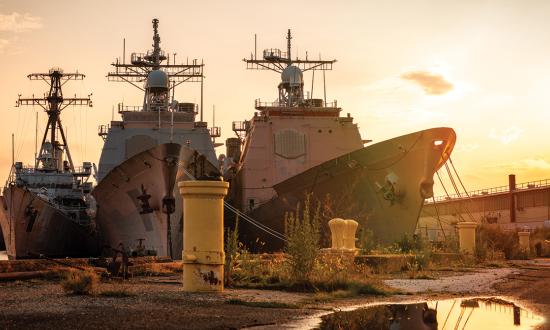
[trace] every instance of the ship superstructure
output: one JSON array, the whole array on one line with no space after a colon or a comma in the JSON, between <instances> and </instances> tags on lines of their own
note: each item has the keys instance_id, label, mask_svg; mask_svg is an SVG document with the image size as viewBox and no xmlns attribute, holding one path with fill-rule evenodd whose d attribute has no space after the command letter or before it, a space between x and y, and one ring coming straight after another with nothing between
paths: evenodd
<instances>
[{"instance_id":1,"label":"ship superstructure","mask_svg":"<svg viewBox=\"0 0 550 330\"><path fill-rule=\"evenodd\" d=\"M341 117L341 109L336 102L326 102L326 87L322 99L313 97L313 80L316 72L321 72L325 81L325 70L331 70L335 60L316 60L293 58L291 44L292 36L289 29L287 36L287 51L283 52L278 49L265 49L260 60L254 55L245 60L248 69L270 70L281 74L281 81L278 86L278 99L274 102L255 101L256 112L250 120L233 123L233 129L238 137L227 140L227 159L224 173L227 180L231 180L231 202L257 221L280 234L284 232L284 213L295 210L298 203L303 203L308 193L313 200L323 201L324 214L328 217L344 217L357 219L363 226L372 229L380 242L390 242L399 238L405 233L413 233L425 198L431 197L433 193L433 174L449 157L457 137L451 128L437 128L416 132L364 147L369 140L363 140L350 114ZM283 241L255 227L244 223L240 228L244 242L257 246L257 242L262 242L263 249L274 250L282 248ZM312 71L312 89L306 93L303 72ZM328 226L324 225L323 231L328 233Z\"/></svg>"},{"instance_id":2,"label":"ship superstructure","mask_svg":"<svg viewBox=\"0 0 550 330\"><path fill-rule=\"evenodd\" d=\"M28 257L30 253L52 256L91 256L98 253L98 243L95 231L95 201L91 195L92 183L88 181L92 172L91 162L84 162L81 167L75 168L60 117L62 110L71 105L92 106L91 98L67 98L63 96L62 87L68 80L83 80L85 75L78 73L65 73L61 68L53 68L47 73L35 73L28 75L29 80L45 80L50 86L50 91L41 98L19 98L16 106L37 105L42 107L48 115L48 120L34 164L26 167L22 162L15 162L2 197L4 215L0 219L9 258Z\"/></svg>"},{"instance_id":3,"label":"ship superstructure","mask_svg":"<svg viewBox=\"0 0 550 330\"><path fill-rule=\"evenodd\" d=\"M364 143L359 133L357 125L349 114L340 117L342 109L337 105L337 101L327 102L325 98L313 98L313 92L305 92L304 72L311 71L313 76L318 72L323 73L327 70L331 70L335 60L317 60L292 58L291 31L288 29L286 53L276 48L263 50L263 58L258 59L254 56L245 60L248 69L259 70L270 70L280 74L281 80L278 86L278 96L276 101L272 102L255 101L255 107L257 111L251 119L243 122L233 122L233 129L238 136L238 140L230 139L227 144L243 142L243 154L236 156L233 150L228 150L228 157L239 158L239 170L235 180L238 190L234 192L235 203L243 210L250 211L273 198L276 194L273 186L324 161L363 147Z\"/></svg>"},{"instance_id":4,"label":"ship superstructure","mask_svg":"<svg viewBox=\"0 0 550 330\"><path fill-rule=\"evenodd\" d=\"M175 53L172 58L161 49L158 29L159 21L153 18L153 48L145 53L131 53L130 63L126 63L125 56L111 65L115 68L107 76L109 81L126 82L143 91L143 104L139 106L130 106L120 103L117 108L122 120L112 120L109 126L100 126L98 133L104 141L97 174L98 186L94 191L98 204L98 222L108 245L115 247L122 243L127 250L145 249L157 254L178 257L181 253L182 214L181 209L181 199L175 185L181 147L191 148L203 155L210 162L217 163L212 138L220 135L219 127L208 128L206 122L202 121L202 92L204 64L195 59L184 63L175 63ZM179 102L174 99L176 87L185 82L199 83L201 87L201 104ZM200 111L200 121L195 120Z\"/></svg>"}]
</instances>

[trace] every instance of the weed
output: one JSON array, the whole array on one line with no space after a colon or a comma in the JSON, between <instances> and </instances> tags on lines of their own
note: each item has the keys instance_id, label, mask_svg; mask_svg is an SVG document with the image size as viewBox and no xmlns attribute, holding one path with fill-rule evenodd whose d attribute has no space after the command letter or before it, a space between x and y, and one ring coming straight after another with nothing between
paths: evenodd
<instances>
[{"instance_id":1,"label":"weed","mask_svg":"<svg viewBox=\"0 0 550 330\"><path fill-rule=\"evenodd\" d=\"M132 276L161 276L172 275L176 273L183 273L183 266L181 261L175 261L173 262L156 262L139 265L132 267Z\"/></svg>"},{"instance_id":2,"label":"weed","mask_svg":"<svg viewBox=\"0 0 550 330\"><path fill-rule=\"evenodd\" d=\"M226 229L225 238L225 258L224 271L225 275L224 279L225 283L224 284L229 287L233 285L233 278L234 273L238 271L238 263L241 256L246 255L247 251L243 244L238 240L239 234L238 229L239 219L237 214L235 224L235 228L232 230L229 228Z\"/></svg>"},{"instance_id":3,"label":"weed","mask_svg":"<svg viewBox=\"0 0 550 330\"><path fill-rule=\"evenodd\" d=\"M67 272L67 273L65 278L61 281L61 285L64 290L68 293L79 295L88 295L93 293L96 289L97 285L99 281L99 276L91 270L82 271L78 270L71 270Z\"/></svg>"},{"instance_id":4,"label":"weed","mask_svg":"<svg viewBox=\"0 0 550 330\"><path fill-rule=\"evenodd\" d=\"M376 245L374 239L374 235L372 230L366 228L362 228L359 232L359 243L361 251L364 254L368 254L372 252L376 247Z\"/></svg>"},{"instance_id":5,"label":"weed","mask_svg":"<svg viewBox=\"0 0 550 330\"><path fill-rule=\"evenodd\" d=\"M319 251L320 234L319 225L319 221L320 203L317 203L313 215L310 208L310 196L308 195L305 200L303 212L300 212L300 204L297 205L295 214L292 212L285 215L285 233L288 239L285 246L285 251L288 256L288 261L290 268L290 274L293 280L300 282L308 280L314 268Z\"/></svg>"}]
</instances>

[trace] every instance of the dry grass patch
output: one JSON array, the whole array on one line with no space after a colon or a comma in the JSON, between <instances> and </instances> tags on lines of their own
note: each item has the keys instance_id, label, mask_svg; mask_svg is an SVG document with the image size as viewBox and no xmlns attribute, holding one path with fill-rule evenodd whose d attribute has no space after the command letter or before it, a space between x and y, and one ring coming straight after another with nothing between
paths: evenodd
<instances>
[{"instance_id":1,"label":"dry grass patch","mask_svg":"<svg viewBox=\"0 0 550 330\"><path fill-rule=\"evenodd\" d=\"M95 292L100 278L96 273L91 270L87 270L83 271L79 270L70 270L66 272L65 277L61 282L61 286L67 293L79 295L87 295L91 294Z\"/></svg>"},{"instance_id":2,"label":"dry grass patch","mask_svg":"<svg viewBox=\"0 0 550 330\"><path fill-rule=\"evenodd\" d=\"M173 261L175 262L151 263L143 264L131 267L130 268L132 275L137 276L164 276L176 274L181 274L183 271L183 266L181 261Z\"/></svg>"}]
</instances>

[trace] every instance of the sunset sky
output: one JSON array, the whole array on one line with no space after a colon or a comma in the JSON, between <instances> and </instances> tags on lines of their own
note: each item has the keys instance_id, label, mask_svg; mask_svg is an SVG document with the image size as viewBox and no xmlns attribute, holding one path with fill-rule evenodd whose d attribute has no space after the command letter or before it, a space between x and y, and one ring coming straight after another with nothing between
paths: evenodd
<instances>
[{"instance_id":1,"label":"sunset sky","mask_svg":"<svg viewBox=\"0 0 550 330\"><path fill-rule=\"evenodd\" d=\"M247 71L242 59L249 56L254 46L254 34L258 34L258 49L286 47L285 35L288 28L293 30L294 55L337 59L334 70L327 73L327 100L337 99L344 113L350 113L358 124L363 138L377 142L414 131L437 126L448 126L456 129L458 140L452 158L469 190L507 184L507 174L516 173L518 182L550 178L550 1L243 1L56 1L0 0L0 71L2 80L0 98L0 178L6 179L11 162L11 134L16 133L16 159L31 165L34 153L34 112L39 111L40 131L44 128L46 116L40 108L14 108L17 95L42 95L47 84L27 80L26 75L33 72L45 72L53 66L62 67L66 72L76 70L87 75L86 80L68 85L64 95L86 95L93 91L93 108L67 108L62 115L63 124L67 126L71 149L77 163L84 161L98 162L103 140L97 136L98 125L110 122L112 107L119 103L141 105L142 93L128 84L108 82L106 76L114 59L122 55L122 39L126 38L127 58L131 52L144 52L152 47L152 17L160 18L161 47L170 54L177 53L176 60L197 58L205 61L205 117L211 125L212 105L216 106L216 126L222 126L222 141L231 136L231 121L248 119L253 113L254 99L275 100L279 76L271 72ZM176 100L199 102L198 84L183 84L176 91ZM321 95L322 86L317 78L314 94ZM306 87L310 88L311 76L306 73ZM226 148L220 147L217 154L224 153Z\"/></svg>"}]
</instances>

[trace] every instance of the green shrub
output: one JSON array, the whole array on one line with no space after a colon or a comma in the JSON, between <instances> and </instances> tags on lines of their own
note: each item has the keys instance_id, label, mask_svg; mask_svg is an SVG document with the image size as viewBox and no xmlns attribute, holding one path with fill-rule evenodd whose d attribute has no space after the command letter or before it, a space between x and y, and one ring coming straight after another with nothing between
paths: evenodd
<instances>
[{"instance_id":1,"label":"green shrub","mask_svg":"<svg viewBox=\"0 0 550 330\"><path fill-rule=\"evenodd\" d=\"M285 250L290 270L291 279L294 281L307 281L310 277L310 275L314 269L320 246L319 214L320 210L320 204L318 202L312 215L310 207L310 198L309 194L306 198L303 211L301 212L299 203L296 208L296 212L287 213L285 216L285 233L287 237L287 241L285 245Z\"/></svg>"},{"instance_id":2,"label":"green shrub","mask_svg":"<svg viewBox=\"0 0 550 330\"><path fill-rule=\"evenodd\" d=\"M372 230L366 228L362 228L359 233L359 243L361 251L361 253L366 254L368 254L372 252L376 247L376 245L374 239L374 235Z\"/></svg>"},{"instance_id":3,"label":"green shrub","mask_svg":"<svg viewBox=\"0 0 550 330\"><path fill-rule=\"evenodd\" d=\"M519 243L518 236L516 231L504 231L498 227L481 225L477 231L476 240L476 256L481 259L485 258L488 250L502 251L507 259L511 259L519 257Z\"/></svg>"}]
</instances>

